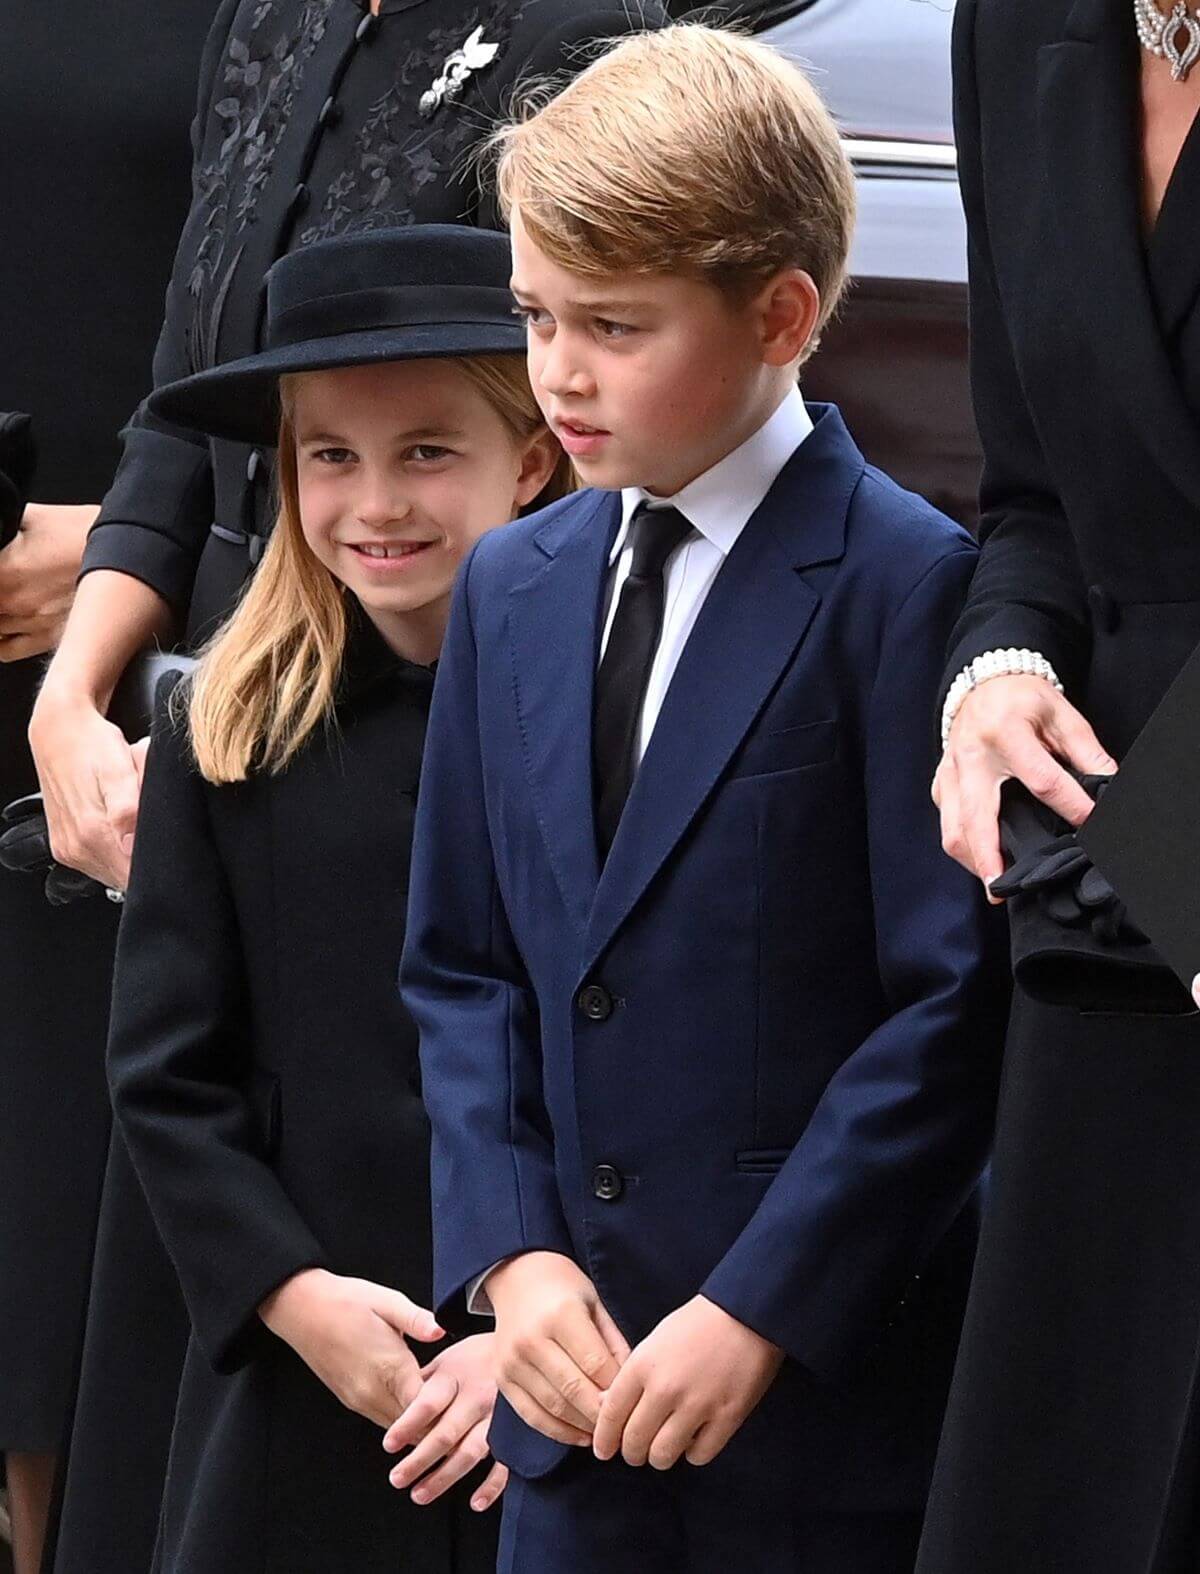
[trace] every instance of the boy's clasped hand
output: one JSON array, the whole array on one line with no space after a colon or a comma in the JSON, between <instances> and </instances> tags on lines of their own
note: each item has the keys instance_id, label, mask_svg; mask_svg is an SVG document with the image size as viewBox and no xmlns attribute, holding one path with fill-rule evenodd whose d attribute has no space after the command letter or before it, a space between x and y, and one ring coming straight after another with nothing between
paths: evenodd
<instances>
[{"instance_id":1,"label":"boy's clasped hand","mask_svg":"<svg viewBox=\"0 0 1200 1574\"><path fill-rule=\"evenodd\" d=\"M684 1458L698 1466L715 1459L761 1400L780 1369L784 1352L701 1295L666 1317L641 1343L631 1350L589 1278L569 1259L557 1253L534 1251L510 1260L492 1273L486 1287L496 1313L500 1393L527 1423L555 1441L592 1449L600 1461L620 1456L630 1465L666 1470Z\"/></svg>"}]
</instances>

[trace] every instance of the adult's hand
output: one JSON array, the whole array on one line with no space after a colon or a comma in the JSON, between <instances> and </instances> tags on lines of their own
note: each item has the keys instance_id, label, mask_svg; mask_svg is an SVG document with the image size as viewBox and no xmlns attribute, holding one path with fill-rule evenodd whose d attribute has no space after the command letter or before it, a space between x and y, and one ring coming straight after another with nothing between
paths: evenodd
<instances>
[{"instance_id":1,"label":"adult's hand","mask_svg":"<svg viewBox=\"0 0 1200 1574\"><path fill-rule=\"evenodd\" d=\"M49 679L35 704L29 735L44 798L52 854L58 863L77 869L110 888L127 889L141 787L141 761L118 729L106 719L86 696L62 690Z\"/></svg>"},{"instance_id":2,"label":"adult's hand","mask_svg":"<svg viewBox=\"0 0 1200 1574\"><path fill-rule=\"evenodd\" d=\"M1082 774L1111 774L1118 768L1083 715L1043 678L1013 674L986 680L968 694L956 714L944 755L933 782L932 797L941 814L942 842L947 853L986 884L1004 872L999 833L1000 790L1005 780L1017 779L1036 797L1074 827L1084 823L1094 806L1090 797L1064 767L1064 761Z\"/></svg>"},{"instance_id":3,"label":"adult's hand","mask_svg":"<svg viewBox=\"0 0 1200 1574\"><path fill-rule=\"evenodd\" d=\"M118 680L133 656L156 638L165 639L171 630L169 608L152 589L124 573L105 570L91 572L81 580L67 626L34 707L29 735L45 803L52 852L56 860L118 890L127 888L140 785L140 757L104 717Z\"/></svg>"},{"instance_id":4,"label":"adult's hand","mask_svg":"<svg viewBox=\"0 0 1200 1574\"><path fill-rule=\"evenodd\" d=\"M56 647L70 610L87 534L99 513L99 505L56 505L29 503L24 511L16 538L0 553L0 662L14 662L47 653Z\"/></svg>"}]
</instances>

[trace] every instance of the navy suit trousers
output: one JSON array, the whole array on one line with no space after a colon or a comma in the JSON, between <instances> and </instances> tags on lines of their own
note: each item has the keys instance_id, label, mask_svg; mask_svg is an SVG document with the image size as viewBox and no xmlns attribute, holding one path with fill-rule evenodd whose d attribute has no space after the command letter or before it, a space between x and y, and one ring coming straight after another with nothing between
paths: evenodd
<instances>
[{"instance_id":1,"label":"navy suit trousers","mask_svg":"<svg viewBox=\"0 0 1200 1574\"><path fill-rule=\"evenodd\" d=\"M724 1492L718 1471L681 1464L666 1473L628 1467L620 1460L602 1464L581 1450L545 1477L529 1480L513 1475L504 1497L498 1574L675 1574L905 1574L912 1574L921 1527L919 1513L878 1511L813 1514L790 1506L778 1482L764 1482L760 1495Z\"/></svg>"}]
</instances>

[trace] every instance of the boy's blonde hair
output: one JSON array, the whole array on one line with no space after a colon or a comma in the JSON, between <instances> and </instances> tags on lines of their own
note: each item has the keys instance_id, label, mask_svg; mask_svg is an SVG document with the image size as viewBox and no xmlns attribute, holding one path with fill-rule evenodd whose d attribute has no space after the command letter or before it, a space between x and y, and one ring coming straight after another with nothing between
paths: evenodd
<instances>
[{"instance_id":1,"label":"boy's blonde hair","mask_svg":"<svg viewBox=\"0 0 1200 1574\"><path fill-rule=\"evenodd\" d=\"M854 177L833 121L817 93L801 71L760 41L705 26L684 24L632 36L598 58L553 99L528 102L516 121L497 130L492 139L501 205L507 217L516 209L533 243L560 266L585 277L622 273L681 273L708 281L742 299L779 270L796 266L810 273L822 297L819 331L835 310L844 289L855 211Z\"/></svg>"},{"instance_id":2,"label":"boy's blonde hair","mask_svg":"<svg viewBox=\"0 0 1200 1574\"><path fill-rule=\"evenodd\" d=\"M213 783L229 783L246 779L252 771L281 772L319 725L331 722L347 637L346 591L309 549L301 525L294 419L294 383L286 378L282 382L277 478L279 506L276 525L255 575L230 618L207 647L187 689L191 746L200 774ZM519 440L530 438L545 424L531 389L523 356L501 355L454 359ZM570 492L576 483L569 459L564 454L532 508L543 506Z\"/></svg>"}]
</instances>

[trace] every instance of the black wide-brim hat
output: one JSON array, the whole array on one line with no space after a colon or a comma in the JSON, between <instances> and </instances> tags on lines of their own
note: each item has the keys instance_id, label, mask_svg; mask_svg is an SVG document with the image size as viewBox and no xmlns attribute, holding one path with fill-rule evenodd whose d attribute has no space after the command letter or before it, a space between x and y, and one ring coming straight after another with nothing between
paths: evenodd
<instances>
[{"instance_id":1,"label":"black wide-brim hat","mask_svg":"<svg viewBox=\"0 0 1200 1574\"><path fill-rule=\"evenodd\" d=\"M278 379L287 374L390 361L525 352L527 333L515 315L509 284L511 265L508 235L472 226L421 225L332 238L285 255L268 271L266 321L262 351L158 388L149 398L150 412L164 421L215 436L269 447L277 443L279 426Z\"/></svg>"}]
</instances>

